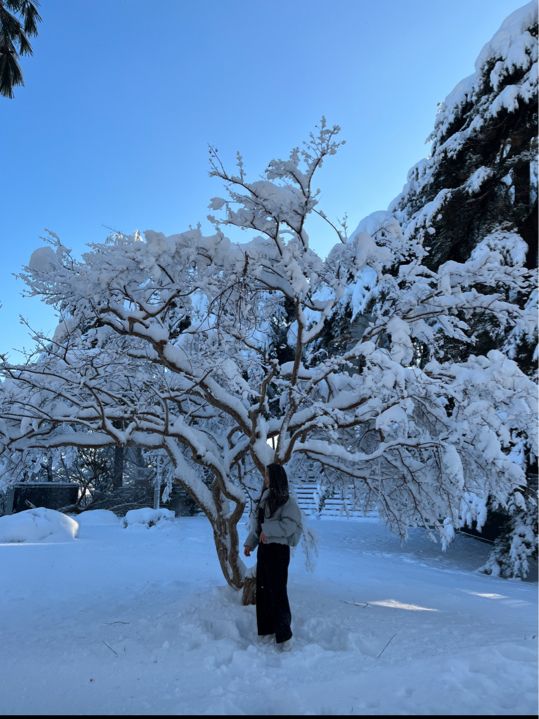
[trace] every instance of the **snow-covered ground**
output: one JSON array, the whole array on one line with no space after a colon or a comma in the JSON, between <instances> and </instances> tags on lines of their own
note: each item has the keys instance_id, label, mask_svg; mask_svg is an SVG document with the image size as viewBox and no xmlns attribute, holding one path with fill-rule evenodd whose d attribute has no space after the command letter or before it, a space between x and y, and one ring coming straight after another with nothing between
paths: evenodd
<instances>
[{"instance_id":1,"label":"snow-covered ground","mask_svg":"<svg viewBox=\"0 0 539 719\"><path fill-rule=\"evenodd\" d=\"M78 533L65 533L64 539L33 541L0 544L0 678L0 714L424 714L537 714L537 582L501 580L474 571L486 559L488 545L460 535L444 554L417 529L404 546L375 519L310 521L320 547L313 572L308 569L301 545L293 553L289 583L295 645L288 654L257 642L254 606L242 607L239 595L223 584L207 521L201 517L162 521L152 527L133 521L126 527L107 511L80 514Z\"/></svg>"}]
</instances>

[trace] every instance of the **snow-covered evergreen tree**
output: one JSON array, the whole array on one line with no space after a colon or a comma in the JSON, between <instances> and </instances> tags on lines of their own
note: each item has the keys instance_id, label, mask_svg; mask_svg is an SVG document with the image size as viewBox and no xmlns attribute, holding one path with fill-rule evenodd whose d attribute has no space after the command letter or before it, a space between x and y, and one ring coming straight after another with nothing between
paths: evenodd
<instances>
[{"instance_id":1,"label":"snow-covered evergreen tree","mask_svg":"<svg viewBox=\"0 0 539 719\"><path fill-rule=\"evenodd\" d=\"M402 226L406 238L420 239L428 250L427 265L433 268L448 260L462 261L468 258L473 248L488 235L501 229L517 232L528 245L527 267L536 267L537 258L537 2L531 2L507 17L498 31L479 53L473 74L458 84L440 105L430 139L432 143L430 156L411 169L406 186L390 207Z\"/></svg>"},{"instance_id":2,"label":"snow-covered evergreen tree","mask_svg":"<svg viewBox=\"0 0 539 719\"><path fill-rule=\"evenodd\" d=\"M367 231L379 242L399 246L392 274L401 278L400 262L415 260L437 273L443 285L461 285L461 267L468 267L467 292L478 292L493 299L458 312L458 317L470 328L462 334L441 332L435 337L413 337L413 361L423 367L431 358L461 360L474 355L487 355L492 350L501 351L530 376L537 378L537 289L534 273L525 280L525 269L536 269L537 265L537 4L533 1L511 15L478 55L474 74L460 82L440 106L431 138L431 154L410 170L407 184L386 213L374 213L361 222L356 232ZM334 347L362 336L375 313L397 311L403 298L391 290L391 283L364 273L350 282L348 303L327 333L326 344ZM524 576L529 563L522 556L537 556L537 504L534 493L526 493L526 502L519 494L503 505L510 519L492 554L489 572L496 570L506 576ZM537 470L537 457L521 447L518 456L533 483ZM521 311L514 323L496 309L496 297L518 305ZM501 509L493 495L488 501L493 508Z\"/></svg>"}]
</instances>

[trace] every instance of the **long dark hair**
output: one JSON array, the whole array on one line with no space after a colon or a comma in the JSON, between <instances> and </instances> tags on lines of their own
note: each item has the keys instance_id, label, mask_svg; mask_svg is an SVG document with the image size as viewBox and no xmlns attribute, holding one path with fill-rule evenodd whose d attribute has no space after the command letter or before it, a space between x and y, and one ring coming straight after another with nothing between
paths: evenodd
<instances>
[{"instance_id":1,"label":"long dark hair","mask_svg":"<svg viewBox=\"0 0 539 719\"><path fill-rule=\"evenodd\" d=\"M283 466L276 463L271 463L266 467L269 478L269 491L268 504L270 511L270 516L273 515L277 508L286 503L289 497L289 491L287 475Z\"/></svg>"}]
</instances>

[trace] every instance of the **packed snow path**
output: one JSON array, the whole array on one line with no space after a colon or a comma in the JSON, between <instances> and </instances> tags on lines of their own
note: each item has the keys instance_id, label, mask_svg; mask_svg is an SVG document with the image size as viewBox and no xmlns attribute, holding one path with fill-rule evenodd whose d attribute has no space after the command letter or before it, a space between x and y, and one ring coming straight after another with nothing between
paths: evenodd
<instances>
[{"instance_id":1,"label":"packed snow path","mask_svg":"<svg viewBox=\"0 0 539 719\"><path fill-rule=\"evenodd\" d=\"M121 520L92 512L81 516L79 538L61 543L0 544L0 610L2 618L0 713L5 714L437 714L533 714L537 712L537 583L496 579L474 572L488 554L488 545L460 535L444 555L417 529L404 546L376 520L310 520L320 546L313 573L308 571L301 546L292 557L289 585L295 645L289 654L257 643L254 606L241 607L238 594L224 585L213 548L209 524L201 517L183 518L148 528L140 524L122 528Z\"/></svg>"}]
</instances>

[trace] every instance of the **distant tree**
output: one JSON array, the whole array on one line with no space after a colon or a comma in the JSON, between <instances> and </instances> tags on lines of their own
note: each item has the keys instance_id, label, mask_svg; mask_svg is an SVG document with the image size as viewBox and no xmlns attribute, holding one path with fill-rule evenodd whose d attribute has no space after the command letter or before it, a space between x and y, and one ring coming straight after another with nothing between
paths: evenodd
<instances>
[{"instance_id":1,"label":"distant tree","mask_svg":"<svg viewBox=\"0 0 539 719\"><path fill-rule=\"evenodd\" d=\"M29 41L29 37L37 35L37 23L42 20L37 10L38 0L0 0L0 92L4 97L13 98L13 90L15 86L24 84L22 73L17 56L32 54L32 48Z\"/></svg>"}]
</instances>

